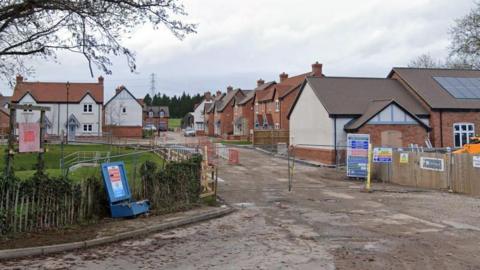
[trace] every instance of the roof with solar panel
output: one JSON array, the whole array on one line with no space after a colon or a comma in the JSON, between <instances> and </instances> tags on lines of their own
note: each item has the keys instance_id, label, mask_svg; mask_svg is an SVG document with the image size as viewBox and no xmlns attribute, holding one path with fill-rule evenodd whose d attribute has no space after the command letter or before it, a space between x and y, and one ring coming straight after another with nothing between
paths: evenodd
<instances>
[{"instance_id":1,"label":"roof with solar panel","mask_svg":"<svg viewBox=\"0 0 480 270\"><path fill-rule=\"evenodd\" d=\"M412 90L432 109L480 109L480 70L465 70L443 69L402 68L394 68L388 76L390 78L395 78L399 79Z\"/></svg>"}]
</instances>

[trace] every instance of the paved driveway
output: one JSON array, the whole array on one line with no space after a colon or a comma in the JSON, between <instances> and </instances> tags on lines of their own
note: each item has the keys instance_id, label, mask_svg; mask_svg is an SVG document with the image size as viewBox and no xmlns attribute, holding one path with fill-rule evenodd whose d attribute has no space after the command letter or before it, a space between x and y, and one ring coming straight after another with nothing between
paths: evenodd
<instances>
[{"instance_id":1,"label":"paved driveway","mask_svg":"<svg viewBox=\"0 0 480 270\"><path fill-rule=\"evenodd\" d=\"M343 173L332 169L315 168L301 165L296 165L292 192L288 191L287 165L285 160L274 158L254 150L240 149L240 165L232 166L222 163L219 168L220 184L219 194L228 202L238 208L237 212L226 217L195 225L103 247L40 258L6 262L0 265L3 269L89 269L347 269L478 269L480 265L479 247L480 235L480 200L465 196L432 191L416 191L393 186L374 185L379 191L372 193L361 193L361 183L343 180Z\"/></svg>"}]
</instances>

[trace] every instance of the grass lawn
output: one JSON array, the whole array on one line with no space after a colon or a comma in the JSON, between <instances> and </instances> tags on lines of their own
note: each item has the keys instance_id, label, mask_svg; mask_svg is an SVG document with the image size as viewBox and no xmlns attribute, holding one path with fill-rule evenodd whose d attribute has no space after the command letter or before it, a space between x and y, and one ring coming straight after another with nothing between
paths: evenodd
<instances>
[{"instance_id":1,"label":"grass lawn","mask_svg":"<svg viewBox=\"0 0 480 270\"><path fill-rule=\"evenodd\" d=\"M181 126L181 120L183 119L177 118L169 118L168 121L168 127L171 128L180 128Z\"/></svg>"},{"instance_id":2,"label":"grass lawn","mask_svg":"<svg viewBox=\"0 0 480 270\"><path fill-rule=\"evenodd\" d=\"M101 145L71 145L64 145L64 155L67 156L70 154L81 152L87 152L86 159L90 159L89 156L94 156L93 152L99 152L103 158L110 151L110 161L123 161L125 164L129 180L135 176L139 178L139 166L148 160L153 161L160 165L163 164L163 160L155 154L150 152L114 158L112 156L123 154L134 153L135 150L117 146ZM22 179L26 179L34 174L34 166L36 165L37 153L16 153L14 161L15 175ZM60 145L48 145L45 159L46 173L51 176L61 176L60 162L61 156L61 149ZM74 181L81 181L91 176L101 177L100 166L96 167L82 167L69 173L69 178ZM0 146L1 155L0 162L0 169L3 169L5 164L5 146ZM72 155L71 159L75 159ZM136 172L133 168L137 168Z\"/></svg>"},{"instance_id":3,"label":"grass lawn","mask_svg":"<svg viewBox=\"0 0 480 270\"><path fill-rule=\"evenodd\" d=\"M232 140L226 141L225 140L221 141L222 144L231 145L251 145L251 142L247 141L236 141Z\"/></svg>"}]
</instances>

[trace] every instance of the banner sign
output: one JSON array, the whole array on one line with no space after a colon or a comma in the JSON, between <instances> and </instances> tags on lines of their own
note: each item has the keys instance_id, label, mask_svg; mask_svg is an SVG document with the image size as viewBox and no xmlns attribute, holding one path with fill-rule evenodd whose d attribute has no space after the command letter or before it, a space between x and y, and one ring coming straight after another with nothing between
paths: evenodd
<instances>
[{"instance_id":1,"label":"banner sign","mask_svg":"<svg viewBox=\"0 0 480 270\"><path fill-rule=\"evenodd\" d=\"M130 199L131 195L125 170L125 166L123 162L114 162L110 163L102 163L102 171L105 187L107 191L110 203L113 203Z\"/></svg>"},{"instance_id":2,"label":"banner sign","mask_svg":"<svg viewBox=\"0 0 480 270\"><path fill-rule=\"evenodd\" d=\"M370 136L367 134L347 134L347 176L350 177L366 178L367 174L368 156L368 147L370 140Z\"/></svg>"},{"instance_id":3,"label":"banner sign","mask_svg":"<svg viewBox=\"0 0 480 270\"><path fill-rule=\"evenodd\" d=\"M409 154L407 153L400 153L400 163L403 164L408 164L409 162Z\"/></svg>"},{"instance_id":4,"label":"banner sign","mask_svg":"<svg viewBox=\"0 0 480 270\"><path fill-rule=\"evenodd\" d=\"M422 169L436 171L444 171L444 159L438 158L421 157L420 160L420 166Z\"/></svg>"},{"instance_id":5,"label":"banner sign","mask_svg":"<svg viewBox=\"0 0 480 270\"><path fill-rule=\"evenodd\" d=\"M480 156L473 156L473 167L478 168L480 168Z\"/></svg>"},{"instance_id":6,"label":"banner sign","mask_svg":"<svg viewBox=\"0 0 480 270\"><path fill-rule=\"evenodd\" d=\"M373 162L376 163L392 163L393 149L391 148L374 148L373 151Z\"/></svg>"},{"instance_id":7,"label":"banner sign","mask_svg":"<svg viewBox=\"0 0 480 270\"><path fill-rule=\"evenodd\" d=\"M112 166L108 166L107 169L113 193L113 194L116 198L121 197L125 195L125 191L121 180L121 176L120 169L118 165L114 165Z\"/></svg>"},{"instance_id":8,"label":"banner sign","mask_svg":"<svg viewBox=\"0 0 480 270\"><path fill-rule=\"evenodd\" d=\"M19 123L19 152L40 152L40 123Z\"/></svg>"}]
</instances>

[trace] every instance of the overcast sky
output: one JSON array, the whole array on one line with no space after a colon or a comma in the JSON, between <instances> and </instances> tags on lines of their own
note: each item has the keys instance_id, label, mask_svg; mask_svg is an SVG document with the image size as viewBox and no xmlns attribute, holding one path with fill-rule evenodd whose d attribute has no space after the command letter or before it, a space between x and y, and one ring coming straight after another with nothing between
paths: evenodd
<instances>
[{"instance_id":1,"label":"overcast sky","mask_svg":"<svg viewBox=\"0 0 480 270\"><path fill-rule=\"evenodd\" d=\"M105 94L107 98L112 96L116 85L123 84L137 96L142 98L150 89L150 73L156 73L156 90L169 95L179 94L183 91L193 93L223 89L229 85L252 90L257 79L278 80L278 74L284 72L293 75L309 71L312 63L318 61L324 64L324 73L328 76L352 76L385 77L393 66L405 66L413 58L423 53L430 53L433 57L444 58L448 55L449 38L448 31L456 19L466 14L475 5L473 0L417 0L413 1L397 0L330 1L318 0L249 0L237 1L215 0L185 0L184 4L189 15L185 19L189 22L198 23L198 33L180 41L164 28L154 30L149 27L141 27L131 39L123 42L137 53L138 74L130 74L124 59L116 59L112 75L105 78ZM28 79L32 81L97 81L91 77L84 59L68 54L61 54L58 63L35 63L36 75ZM7 88L3 93L9 95L12 91ZM101 75L97 70L96 76ZM0 88L5 89L4 83Z\"/></svg>"}]
</instances>

